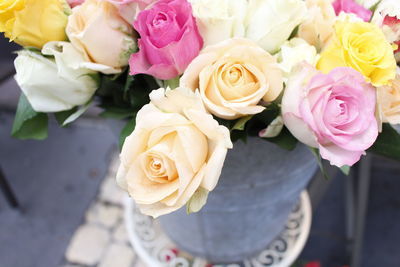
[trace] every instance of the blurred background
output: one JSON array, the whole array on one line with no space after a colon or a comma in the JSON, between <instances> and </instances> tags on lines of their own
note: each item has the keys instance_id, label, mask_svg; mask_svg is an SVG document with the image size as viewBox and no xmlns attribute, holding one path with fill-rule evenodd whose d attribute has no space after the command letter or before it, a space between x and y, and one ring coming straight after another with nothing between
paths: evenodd
<instances>
[{"instance_id":1,"label":"blurred background","mask_svg":"<svg viewBox=\"0 0 400 267\"><path fill-rule=\"evenodd\" d=\"M2 179L2 189L9 187L7 192L0 190L0 267L41 267L66 266L137 267L145 266L130 247L123 221L123 211L122 200L125 194L117 188L114 178L118 162L117 138L105 121L95 116L99 112L95 107L70 127L61 129L54 121L50 122L49 138L44 141L22 141L13 139L10 134L20 91L13 78L14 71L13 60L18 47L11 44L4 38L0 38L0 163ZM400 267L400 163L374 156L369 159L372 164L370 181L345 176L332 169L330 180L317 175L309 187L314 210L311 234L297 265L311 261L319 262L320 266L333 267L350 266L352 262L359 260L358 266L369 267Z\"/></svg>"}]
</instances>

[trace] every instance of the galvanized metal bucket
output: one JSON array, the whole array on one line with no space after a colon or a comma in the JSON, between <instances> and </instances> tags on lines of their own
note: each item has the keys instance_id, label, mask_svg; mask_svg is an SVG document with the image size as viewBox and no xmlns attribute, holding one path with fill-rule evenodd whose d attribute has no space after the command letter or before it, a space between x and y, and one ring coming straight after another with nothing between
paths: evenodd
<instances>
[{"instance_id":1,"label":"galvanized metal bucket","mask_svg":"<svg viewBox=\"0 0 400 267\"><path fill-rule=\"evenodd\" d=\"M273 144L257 138L250 138L246 144L239 142L234 145L234 149L229 152L224 167L218 186L210 195L206 206L198 213L187 215L185 208L160 218L160 223L163 229L179 248L196 256L202 257L214 263L236 262L256 254L265 248L283 229L286 221L292 209L297 202L300 194L305 188L318 167L310 151L305 146L300 145L293 151L286 151Z\"/></svg>"}]
</instances>

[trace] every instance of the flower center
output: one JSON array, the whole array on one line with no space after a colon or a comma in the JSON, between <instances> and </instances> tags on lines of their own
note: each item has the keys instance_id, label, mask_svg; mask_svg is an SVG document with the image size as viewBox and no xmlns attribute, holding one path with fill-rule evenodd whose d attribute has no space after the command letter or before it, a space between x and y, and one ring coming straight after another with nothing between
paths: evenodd
<instances>
[{"instance_id":1,"label":"flower center","mask_svg":"<svg viewBox=\"0 0 400 267\"><path fill-rule=\"evenodd\" d=\"M228 73L228 80L231 85L233 85L237 83L241 79L242 75L242 69L237 66L235 66L231 68Z\"/></svg>"},{"instance_id":2,"label":"flower center","mask_svg":"<svg viewBox=\"0 0 400 267\"><path fill-rule=\"evenodd\" d=\"M259 87L258 81L254 74L241 61L233 59L228 58L228 62L224 59L219 62L215 62L216 70L213 74L215 83L216 83L217 87L216 87L223 98L228 101L239 101L255 93Z\"/></svg>"},{"instance_id":3,"label":"flower center","mask_svg":"<svg viewBox=\"0 0 400 267\"><path fill-rule=\"evenodd\" d=\"M168 17L165 13L161 12L159 13L154 17L153 22L153 26L157 27L161 27L168 21Z\"/></svg>"}]
</instances>

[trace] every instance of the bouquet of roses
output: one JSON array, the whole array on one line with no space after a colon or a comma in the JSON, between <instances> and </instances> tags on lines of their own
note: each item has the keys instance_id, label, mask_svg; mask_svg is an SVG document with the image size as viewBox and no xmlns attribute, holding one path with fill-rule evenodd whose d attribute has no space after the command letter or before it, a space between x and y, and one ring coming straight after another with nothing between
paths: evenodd
<instances>
[{"instance_id":1,"label":"bouquet of roses","mask_svg":"<svg viewBox=\"0 0 400 267\"><path fill-rule=\"evenodd\" d=\"M257 136L287 149L293 149L299 141L309 146L319 159L324 159L346 171L369 150L400 160L400 135L392 126L400 123L400 72L396 62L400 41L400 2L395 0L140 0L9 0L0 3L0 30L11 40L23 46L15 61L16 79L22 91L12 133L14 137L44 139L47 135L48 114L52 113L62 126L68 125L85 112L93 102L104 109L103 117L125 120L127 124L121 134L121 164L117 177L117 183L131 194L143 213L156 217L177 210L186 204L189 212L198 211L205 204L208 194L217 185L226 154L235 141Z\"/></svg>"}]
</instances>

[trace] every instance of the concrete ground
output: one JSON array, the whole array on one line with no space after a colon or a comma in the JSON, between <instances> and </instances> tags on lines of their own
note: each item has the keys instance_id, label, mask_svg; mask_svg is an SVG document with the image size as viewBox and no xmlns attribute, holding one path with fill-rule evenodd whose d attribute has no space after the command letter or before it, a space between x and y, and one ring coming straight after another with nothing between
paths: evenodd
<instances>
[{"instance_id":1,"label":"concrete ground","mask_svg":"<svg viewBox=\"0 0 400 267\"><path fill-rule=\"evenodd\" d=\"M0 165L14 190L21 205L20 209L11 209L0 193L0 266L9 267L34 267L59 266L72 236L78 226L82 224L83 217L90 204L97 194L99 186L106 174L111 157L115 150L114 137L106 126L88 121L83 121L68 129L59 129L54 123L50 128L50 136L45 142L13 140L9 135L11 127L12 117L6 113L0 113Z\"/></svg>"}]
</instances>

